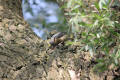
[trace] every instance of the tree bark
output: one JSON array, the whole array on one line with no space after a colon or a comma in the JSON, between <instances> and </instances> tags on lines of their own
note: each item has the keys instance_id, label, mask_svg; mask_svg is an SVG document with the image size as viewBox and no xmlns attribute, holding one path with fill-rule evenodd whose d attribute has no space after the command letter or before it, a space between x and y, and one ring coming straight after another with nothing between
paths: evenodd
<instances>
[{"instance_id":1,"label":"tree bark","mask_svg":"<svg viewBox=\"0 0 120 80\"><path fill-rule=\"evenodd\" d=\"M52 79L57 80L63 80L65 79L64 76L63 75L57 76L59 75L58 68L57 69L56 64L54 65L53 61L54 62L56 63L56 60L54 60L52 55L50 58L50 51L48 51L48 49L41 39L35 35L29 26L24 20L22 16L21 7L21 0L0 0L0 80L48 80ZM65 71L66 75L66 80L69 80L69 76ZM52 65L55 66L56 68L51 67ZM50 69L53 72L49 72ZM64 79L62 79L63 77Z\"/></svg>"},{"instance_id":2,"label":"tree bark","mask_svg":"<svg viewBox=\"0 0 120 80\"><path fill-rule=\"evenodd\" d=\"M109 76L105 75L98 77L100 76L96 75L92 72L92 68L94 63L92 63L93 61L88 52L80 52L80 46L65 46L59 45L57 49L56 47L54 50L49 49L49 48L45 42L46 41L42 41L38 36L36 36L29 26L24 20L22 16L21 4L21 0L0 0L0 80L102 80L106 78L109 78ZM110 79L107 80L112 80L113 78L113 76L112 75Z\"/></svg>"}]
</instances>

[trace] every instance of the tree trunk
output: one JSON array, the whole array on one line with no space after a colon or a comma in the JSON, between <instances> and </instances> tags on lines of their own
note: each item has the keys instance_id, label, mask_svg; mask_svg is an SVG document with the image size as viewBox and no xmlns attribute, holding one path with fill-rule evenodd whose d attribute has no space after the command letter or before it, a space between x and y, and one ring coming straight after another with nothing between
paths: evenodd
<instances>
[{"instance_id":1,"label":"tree trunk","mask_svg":"<svg viewBox=\"0 0 120 80\"><path fill-rule=\"evenodd\" d=\"M64 80L65 78L64 77L63 75L59 75L58 69L56 66L56 62L55 57L53 60L53 56L50 57L49 51L47 47L40 38L36 36L30 28L28 24L23 20L21 9L21 0L0 0L0 80L48 80L52 79L59 80ZM69 80L69 77L67 73L66 75L66 80ZM48 70L52 70L52 72L48 72ZM50 66L55 66L55 70L53 67ZM64 75L66 73L65 71ZM55 63L52 62L54 61Z\"/></svg>"},{"instance_id":2,"label":"tree trunk","mask_svg":"<svg viewBox=\"0 0 120 80\"><path fill-rule=\"evenodd\" d=\"M105 78L107 78L107 75L100 76L96 75L92 72L92 68L94 64L93 61L88 52L82 53L84 52L80 52L80 46L64 46L60 45L56 48L54 50L50 49L49 48L45 42L41 40L38 36L36 36L29 26L24 20L22 16L21 7L21 0L0 0L0 80L102 80ZM112 80L113 76L112 75L110 79L107 80Z\"/></svg>"}]
</instances>

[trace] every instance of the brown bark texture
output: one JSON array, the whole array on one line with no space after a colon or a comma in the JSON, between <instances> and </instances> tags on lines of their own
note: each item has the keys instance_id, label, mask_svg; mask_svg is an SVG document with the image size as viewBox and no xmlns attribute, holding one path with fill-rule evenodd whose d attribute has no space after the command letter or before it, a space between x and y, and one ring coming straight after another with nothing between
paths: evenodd
<instances>
[{"instance_id":1,"label":"brown bark texture","mask_svg":"<svg viewBox=\"0 0 120 80\"><path fill-rule=\"evenodd\" d=\"M92 69L94 64L93 58L91 58L88 52L84 52L80 51L81 47L77 45L78 46L67 46L59 45L54 49L49 49L49 47L47 45L46 41L42 41L38 36L36 36L29 26L24 20L22 16L21 7L21 0L0 0L0 80L112 80L114 77L112 73L108 72L107 71L103 74L98 75L93 73Z\"/></svg>"}]
</instances>

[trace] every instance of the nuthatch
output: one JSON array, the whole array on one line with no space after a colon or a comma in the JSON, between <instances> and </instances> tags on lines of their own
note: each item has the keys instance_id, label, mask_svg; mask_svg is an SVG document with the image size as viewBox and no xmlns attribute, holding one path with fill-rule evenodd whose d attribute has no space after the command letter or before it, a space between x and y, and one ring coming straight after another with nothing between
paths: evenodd
<instances>
[{"instance_id":1,"label":"nuthatch","mask_svg":"<svg viewBox=\"0 0 120 80\"><path fill-rule=\"evenodd\" d=\"M58 33L52 36L49 43L52 45L50 46L54 46L53 47L59 44L60 43L65 41L66 39L67 41L67 35L66 34L62 32L58 32Z\"/></svg>"}]
</instances>

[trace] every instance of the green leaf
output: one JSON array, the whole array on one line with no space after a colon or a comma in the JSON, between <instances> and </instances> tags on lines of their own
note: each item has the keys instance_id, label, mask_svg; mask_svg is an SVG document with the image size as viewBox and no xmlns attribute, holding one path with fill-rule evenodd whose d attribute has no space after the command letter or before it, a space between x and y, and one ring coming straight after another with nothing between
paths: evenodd
<instances>
[{"instance_id":1,"label":"green leaf","mask_svg":"<svg viewBox=\"0 0 120 80\"><path fill-rule=\"evenodd\" d=\"M67 3L67 8L70 8L72 5L72 0L69 0L68 5Z\"/></svg>"},{"instance_id":2,"label":"green leaf","mask_svg":"<svg viewBox=\"0 0 120 80\"><path fill-rule=\"evenodd\" d=\"M97 9L98 10L99 10L99 6L98 2L94 2L96 3L94 4Z\"/></svg>"},{"instance_id":3,"label":"green leaf","mask_svg":"<svg viewBox=\"0 0 120 80\"><path fill-rule=\"evenodd\" d=\"M108 8L111 1L112 0L100 0L99 3L99 8L101 9L105 8L103 9L107 9Z\"/></svg>"},{"instance_id":4,"label":"green leaf","mask_svg":"<svg viewBox=\"0 0 120 80\"><path fill-rule=\"evenodd\" d=\"M89 50L91 57L93 57L93 53L94 53L92 48L89 49Z\"/></svg>"},{"instance_id":5,"label":"green leaf","mask_svg":"<svg viewBox=\"0 0 120 80\"><path fill-rule=\"evenodd\" d=\"M67 40L66 45L71 45L75 42L71 41L68 41Z\"/></svg>"},{"instance_id":6,"label":"green leaf","mask_svg":"<svg viewBox=\"0 0 120 80\"><path fill-rule=\"evenodd\" d=\"M99 8L102 9L104 4L105 4L105 0L100 0L99 3Z\"/></svg>"}]
</instances>

